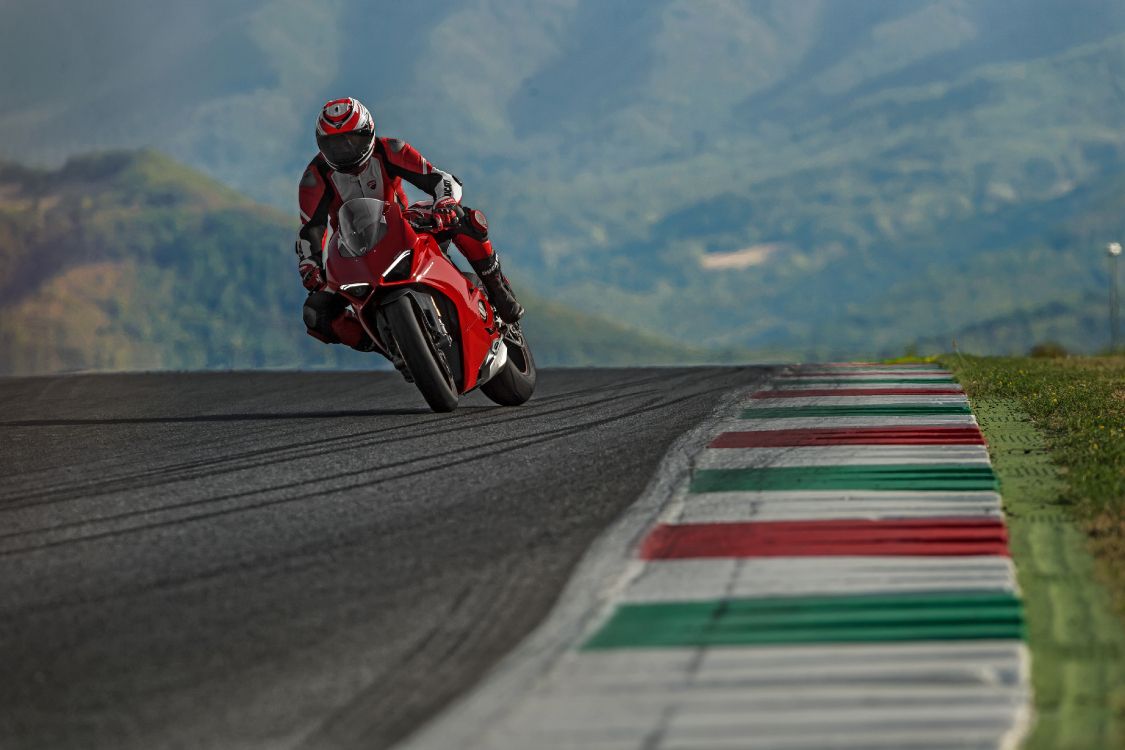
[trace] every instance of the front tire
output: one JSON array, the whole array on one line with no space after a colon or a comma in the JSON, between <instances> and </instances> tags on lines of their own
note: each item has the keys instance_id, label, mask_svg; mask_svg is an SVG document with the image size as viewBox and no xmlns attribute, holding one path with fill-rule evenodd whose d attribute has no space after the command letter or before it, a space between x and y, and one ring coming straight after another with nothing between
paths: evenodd
<instances>
[{"instance_id":1,"label":"front tire","mask_svg":"<svg viewBox=\"0 0 1125 750\"><path fill-rule=\"evenodd\" d=\"M451 375L443 364L441 356L431 338L419 321L419 314L409 296L405 295L385 306L382 310L403 358L417 387L432 410L436 412L451 412L456 408L459 399L458 392Z\"/></svg>"},{"instance_id":2,"label":"front tire","mask_svg":"<svg viewBox=\"0 0 1125 750\"><path fill-rule=\"evenodd\" d=\"M533 394L537 379L537 371L531 351L518 326L513 326L504 337L504 342L508 349L508 361L503 370L479 388L492 401L502 406L517 406L526 402Z\"/></svg>"}]
</instances>

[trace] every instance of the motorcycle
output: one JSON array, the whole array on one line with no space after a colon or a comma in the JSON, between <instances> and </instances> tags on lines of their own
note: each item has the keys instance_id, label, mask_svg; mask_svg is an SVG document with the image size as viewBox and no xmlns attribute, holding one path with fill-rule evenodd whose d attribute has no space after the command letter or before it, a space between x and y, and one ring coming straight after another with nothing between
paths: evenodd
<instances>
[{"instance_id":1,"label":"motorcycle","mask_svg":"<svg viewBox=\"0 0 1125 750\"><path fill-rule=\"evenodd\" d=\"M338 228L326 245L327 290L340 294L349 304L350 310L374 342L375 350L387 357L408 382L413 382L434 412L450 412L457 407L460 396L478 388L493 402L509 407L527 402L534 390L537 374L532 354L518 323L508 325L497 316L474 273L463 273L446 254L447 243L440 243L421 221L412 224L400 206L372 198L355 198L343 204L338 213Z\"/></svg>"}]
</instances>

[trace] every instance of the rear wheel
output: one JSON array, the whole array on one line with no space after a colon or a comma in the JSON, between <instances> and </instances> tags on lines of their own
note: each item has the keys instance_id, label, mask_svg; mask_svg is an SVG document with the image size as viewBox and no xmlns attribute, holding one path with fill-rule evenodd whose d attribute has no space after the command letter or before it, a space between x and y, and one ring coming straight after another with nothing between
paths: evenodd
<instances>
[{"instance_id":1,"label":"rear wheel","mask_svg":"<svg viewBox=\"0 0 1125 750\"><path fill-rule=\"evenodd\" d=\"M503 370L481 387L481 391L490 399L501 406L515 406L525 403L533 393L537 378L537 372L531 351L526 342L518 325L514 325L504 334L504 340L508 353L508 361Z\"/></svg>"},{"instance_id":2,"label":"rear wheel","mask_svg":"<svg viewBox=\"0 0 1125 750\"><path fill-rule=\"evenodd\" d=\"M430 407L436 412L449 412L456 408L458 401L458 391L444 358L419 318L419 313L409 296L403 296L382 308L394 339L416 385Z\"/></svg>"}]
</instances>

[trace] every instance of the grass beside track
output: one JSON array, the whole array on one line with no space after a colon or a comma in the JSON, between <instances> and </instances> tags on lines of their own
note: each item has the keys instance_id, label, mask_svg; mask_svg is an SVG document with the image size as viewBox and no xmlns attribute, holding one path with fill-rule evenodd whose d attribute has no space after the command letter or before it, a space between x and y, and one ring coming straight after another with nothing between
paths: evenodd
<instances>
[{"instance_id":1,"label":"grass beside track","mask_svg":"<svg viewBox=\"0 0 1125 750\"><path fill-rule=\"evenodd\" d=\"M1115 598L1116 609L1125 616L1125 357L1073 357L1054 359L953 357L943 359L973 399L1014 399L1045 435L1052 458L1059 467L1065 483L1061 499L1090 535L1091 549Z\"/></svg>"},{"instance_id":2,"label":"grass beside track","mask_svg":"<svg viewBox=\"0 0 1125 750\"><path fill-rule=\"evenodd\" d=\"M1048 359L953 357L941 358L966 389L985 434L1001 484L1012 540L1012 551L1026 603L1038 723L1026 746L1034 748L1125 748L1125 357Z\"/></svg>"}]
</instances>

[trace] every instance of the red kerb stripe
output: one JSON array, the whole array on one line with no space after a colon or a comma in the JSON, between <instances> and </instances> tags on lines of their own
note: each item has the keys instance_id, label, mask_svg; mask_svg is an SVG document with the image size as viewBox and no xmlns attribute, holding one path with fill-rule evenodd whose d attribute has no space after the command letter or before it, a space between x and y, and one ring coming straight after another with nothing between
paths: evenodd
<instances>
[{"instance_id":1,"label":"red kerb stripe","mask_svg":"<svg viewBox=\"0 0 1125 750\"><path fill-rule=\"evenodd\" d=\"M1002 522L995 519L934 518L913 520L867 521L862 520L838 521L714 523L669 525L663 524L656 526L643 543L640 554L643 559L718 558L725 557L746 558L800 556L927 556L1008 555L1007 534Z\"/></svg>"}]
</instances>

